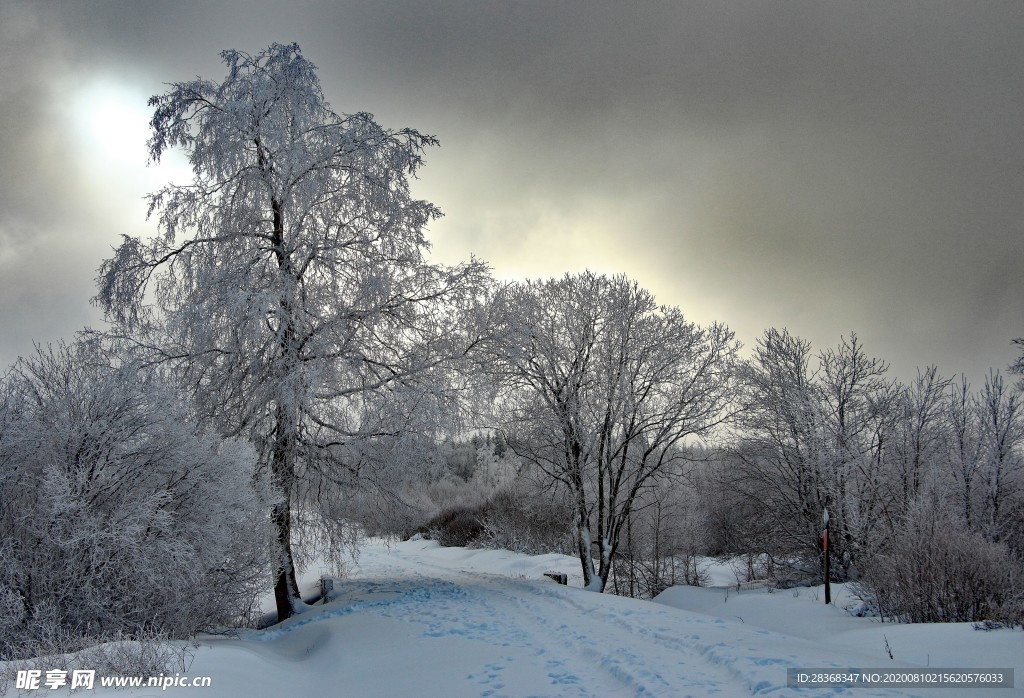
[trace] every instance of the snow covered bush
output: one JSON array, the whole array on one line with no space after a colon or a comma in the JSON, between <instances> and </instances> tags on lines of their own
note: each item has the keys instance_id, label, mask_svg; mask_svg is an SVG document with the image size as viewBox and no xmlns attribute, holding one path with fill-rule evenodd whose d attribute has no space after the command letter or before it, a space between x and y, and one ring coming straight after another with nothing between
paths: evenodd
<instances>
[{"instance_id":1,"label":"snow covered bush","mask_svg":"<svg viewBox=\"0 0 1024 698\"><path fill-rule=\"evenodd\" d=\"M127 361L114 363L94 344L80 343L42 351L18 362L3 380L0 396L0 534L0 659L31 657L46 652L76 650L75 641L161 636L186 637L201 629L233 623L247 614L268 576L269 523L265 515L268 491L257 474L254 450L245 443L222 439L195 425L188 412L157 376Z\"/></svg>"},{"instance_id":2,"label":"snow covered bush","mask_svg":"<svg viewBox=\"0 0 1024 698\"><path fill-rule=\"evenodd\" d=\"M573 553L573 538L570 532L572 521L570 510L562 497L541 491L538 483L525 479L507 484L495 492L486 504L483 517L484 529L482 544L487 547L511 550L528 554Z\"/></svg>"},{"instance_id":3,"label":"snow covered bush","mask_svg":"<svg viewBox=\"0 0 1024 698\"><path fill-rule=\"evenodd\" d=\"M861 598L870 605L876 606L883 617L905 622L976 622L989 620L1017 623L1024 621L1024 560L1012 553L1005 544L990 541L980 533L969 529L939 502L928 499L915 503L897 526L888 546L867 558L856 587Z\"/></svg>"},{"instance_id":4,"label":"snow covered bush","mask_svg":"<svg viewBox=\"0 0 1024 698\"><path fill-rule=\"evenodd\" d=\"M483 520L484 512L480 507L473 508L460 506L444 510L430 520L426 526L430 538L439 542L442 546L459 547L467 547L476 542L484 532Z\"/></svg>"},{"instance_id":5,"label":"snow covered bush","mask_svg":"<svg viewBox=\"0 0 1024 698\"><path fill-rule=\"evenodd\" d=\"M569 527L572 523L564 498L565 492L552 492L552 488L525 471L516 475L478 472L466 482L448 475L422 488L426 496L424 504L434 514L405 533L417 531L445 546L470 546L510 550L530 554L539 554L551 552L573 553L573 542Z\"/></svg>"}]
</instances>

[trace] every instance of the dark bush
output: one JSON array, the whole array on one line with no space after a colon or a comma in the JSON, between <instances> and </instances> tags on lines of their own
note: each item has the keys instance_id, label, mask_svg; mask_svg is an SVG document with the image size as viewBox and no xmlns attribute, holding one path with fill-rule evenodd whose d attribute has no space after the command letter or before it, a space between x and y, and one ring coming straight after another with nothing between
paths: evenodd
<instances>
[{"instance_id":1,"label":"dark bush","mask_svg":"<svg viewBox=\"0 0 1024 698\"><path fill-rule=\"evenodd\" d=\"M425 527L430 538L437 541L443 546L454 547L467 547L477 542L484 532L483 512L480 507L473 508L465 507L451 507L442 511L430 520Z\"/></svg>"}]
</instances>

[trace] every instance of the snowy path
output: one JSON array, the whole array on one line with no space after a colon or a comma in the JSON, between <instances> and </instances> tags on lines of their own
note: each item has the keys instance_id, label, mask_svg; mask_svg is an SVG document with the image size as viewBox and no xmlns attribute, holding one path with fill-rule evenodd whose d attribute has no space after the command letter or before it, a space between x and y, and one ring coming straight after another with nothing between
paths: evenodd
<instances>
[{"instance_id":1,"label":"snowy path","mask_svg":"<svg viewBox=\"0 0 1024 698\"><path fill-rule=\"evenodd\" d=\"M496 661L488 662L479 673L467 675L466 695L557 695L566 696L703 695L742 695L750 692L743 680L705 658L665 628L647 628L644 608L608 608L603 599L582 591L550 583L503 578L488 574L452 570L408 551L408 545L403 551L375 549L364 551L361 567L387 579L403 579L400 587L388 582L352 581L343 586L343 595L361 599L384 587L396 594L390 603L378 608L379 614L423 625L424 637L460 637L507 650ZM524 677L537 679L531 687L521 685Z\"/></svg>"},{"instance_id":2,"label":"snowy path","mask_svg":"<svg viewBox=\"0 0 1024 698\"><path fill-rule=\"evenodd\" d=\"M371 542L363 548L358 567L347 578L336 580L331 600L266 631L245 631L236 638L207 637L183 674L213 677L212 687L113 692L98 690L93 695L207 695L244 698L252 696L547 696L809 696L950 695L949 690L797 689L787 688L787 667L820 668L881 667L879 656L786 635L735 620L609 595L600 595L538 579L545 568L574 573L574 560L561 556L528 557L506 552L439 548L434 542L416 541L387 546ZM1022 696L1024 691L1002 689L989 695Z\"/></svg>"},{"instance_id":3,"label":"snowy path","mask_svg":"<svg viewBox=\"0 0 1024 698\"><path fill-rule=\"evenodd\" d=\"M878 667L878 658L849 652L840 657L819 644L726 620L679 611L647 602L585 592L576 588L470 571L465 567L493 568L494 552L441 549L425 541L386 548L369 546L363 553L357 578L343 584L336 598L358 604L385 587L394 595L377 612L424 626L423 637L463 638L507 652L483 665L483 671L468 674L461 695L660 696L820 695L845 693L842 689L797 691L786 687L786 667ZM915 694L905 692L857 689L857 696Z\"/></svg>"}]
</instances>

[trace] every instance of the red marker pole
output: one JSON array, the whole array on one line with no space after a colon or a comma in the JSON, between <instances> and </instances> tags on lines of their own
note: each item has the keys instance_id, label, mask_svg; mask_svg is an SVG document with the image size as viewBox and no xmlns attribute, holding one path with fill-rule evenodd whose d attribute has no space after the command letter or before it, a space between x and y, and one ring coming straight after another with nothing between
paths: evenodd
<instances>
[{"instance_id":1,"label":"red marker pole","mask_svg":"<svg viewBox=\"0 0 1024 698\"><path fill-rule=\"evenodd\" d=\"M830 558L828 546L828 534L829 514L826 506L823 511L823 515L822 519L823 527L822 535L823 547L824 583L825 587L825 605L831 604L830 575Z\"/></svg>"}]
</instances>

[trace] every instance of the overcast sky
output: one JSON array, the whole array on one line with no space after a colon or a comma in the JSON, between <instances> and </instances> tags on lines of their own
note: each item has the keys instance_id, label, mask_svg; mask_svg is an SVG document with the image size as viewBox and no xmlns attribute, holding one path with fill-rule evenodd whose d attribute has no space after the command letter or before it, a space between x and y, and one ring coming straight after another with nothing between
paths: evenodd
<instances>
[{"instance_id":1,"label":"overcast sky","mask_svg":"<svg viewBox=\"0 0 1024 698\"><path fill-rule=\"evenodd\" d=\"M327 97L338 112L370 111L387 128L411 127L438 136L442 147L430 151L415 193L438 204L447 215L430 228L434 260L454 263L473 254L488 261L500 279L548 277L570 271L624 272L696 321L725 321L749 347L769 327L785 327L824 349L852 331L903 380L932 362L946 375L963 372L977 385L989 367L1004 369L1016 355L1010 339L1024 334L1024 10L1022 2L724 2L607 3L587 2L30 2L0 1L0 366L31 350L32 341L52 342L100 319L90 304L97 269L121 234L151 235L141 197L167 180L188 177L179 161L146 168L147 97L197 75L220 81L227 72L217 54L228 47L254 52L274 42L297 42L318 70Z\"/></svg>"}]
</instances>

